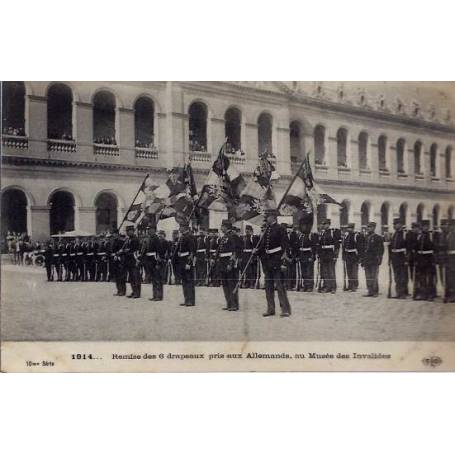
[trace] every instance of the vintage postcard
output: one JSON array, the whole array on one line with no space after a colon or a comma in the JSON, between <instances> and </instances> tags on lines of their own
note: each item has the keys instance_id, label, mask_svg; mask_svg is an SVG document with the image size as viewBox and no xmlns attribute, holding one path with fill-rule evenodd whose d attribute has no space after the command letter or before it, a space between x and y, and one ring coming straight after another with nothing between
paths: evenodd
<instances>
[{"instance_id":1,"label":"vintage postcard","mask_svg":"<svg viewBox=\"0 0 455 455\"><path fill-rule=\"evenodd\" d=\"M280 81L148 82L4 81L1 88L1 275L0 370L4 372L327 371L455 371L455 82L318 82Z\"/></svg>"}]
</instances>

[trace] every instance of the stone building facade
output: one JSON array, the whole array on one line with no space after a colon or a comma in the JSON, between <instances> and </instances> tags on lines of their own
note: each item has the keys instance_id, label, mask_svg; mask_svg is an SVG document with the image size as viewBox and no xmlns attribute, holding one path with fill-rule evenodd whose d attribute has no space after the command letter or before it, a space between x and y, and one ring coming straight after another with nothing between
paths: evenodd
<instances>
[{"instance_id":1,"label":"stone building facade","mask_svg":"<svg viewBox=\"0 0 455 455\"><path fill-rule=\"evenodd\" d=\"M343 207L323 205L318 215L331 217L334 226L355 222L358 228L371 219L386 228L395 216L401 216L407 225L416 220L428 218L437 226L441 217L455 217L455 126L445 106L424 105L420 102L372 93L355 85L340 84L334 88L321 83L293 82L9 82L2 85L2 236L8 231L27 232L35 239L44 239L52 233L76 228L90 232L100 232L119 224L147 172L160 184L167 176L166 169L182 164L190 155L199 190L203 185L212 162L227 136L234 164L248 177L257 165L258 153L267 150L274 158L280 178L275 187L278 197L283 193L302 159L309 153L316 179L322 188L343 203ZM220 224L221 215L211 213L210 225Z\"/></svg>"}]
</instances>

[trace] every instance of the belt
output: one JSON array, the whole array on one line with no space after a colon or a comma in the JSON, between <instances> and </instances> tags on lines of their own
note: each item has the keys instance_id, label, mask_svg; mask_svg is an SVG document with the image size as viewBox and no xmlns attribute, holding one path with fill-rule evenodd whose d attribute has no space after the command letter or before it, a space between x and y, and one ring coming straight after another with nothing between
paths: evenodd
<instances>
[{"instance_id":1,"label":"belt","mask_svg":"<svg viewBox=\"0 0 455 455\"><path fill-rule=\"evenodd\" d=\"M92 256L95 254L93 253L87 253L87 256Z\"/></svg>"},{"instance_id":2,"label":"belt","mask_svg":"<svg viewBox=\"0 0 455 455\"><path fill-rule=\"evenodd\" d=\"M267 254L272 254L278 252L282 250L281 246L271 249L267 250L266 251Z\"/></svg>"},{"instance_id":3,"label":"belt","mask_svg":"<svg viewBox=\"0 0 455 455\"><path fill-rule=\"evenodd\" d=\"M190 252L178 252L178 256L180 257L184 257L189 256Z\"/></svg>"},{"instance_id":4,"label":"belt","mask_svg":"<svg viewBox=\"0 0 455 455\"><path fill-rule=\"evenodd\" d=\"M405 253L407 251L406 248L401 248L399 249L392 249L391 252L394 253Z\"/></svg>"},{"instance_id":5,"label":"belt","mask_svg":"<svg viewBox=\"0 0 455 455\"><path fill-rule=\"evenodd\" d=\"M76 254L79 256L84 254L85 253L79 252Z\"/></svg>"},{"instance_id":6,"label":"belt","mask_svg":"<svg viewBox=\"0 0 455 455\"><path fill-rule=\"evenodd\" d=\"M205 252L206 252L206 249L198 249L197 251L198 253Z\"/></svg>"},{"instance_id":7,"label":"belt","mask_svg":"<svg viewBox=\"0 0 455 455\"><path fill-rule=\"evenodd\" d=\"M232 256L233 253L231 252L224 252L222 253L221 254L220 252L219 257L228 257Z\"/></svg>"},{"instance_id":8,"label":"belt","mask_svg":"<svg viewBox=\"0 0 455 455\"><path fill-rule=\"evenodd\" d=\"M212 253L216 253L218 251L215 249L210 249L211 254Z\"/></svg>"},{"instance_id":9,"label":"belt","mask_svg":"<svg viewBox=\"0 0 455 455\"><path fill-rule=\"evenodd\" d=\"M333 245L322 245L322 249L334 249L335 246Z\"/></svg>"},{"instance_id":10,"label":"belt","mask_svg":"<svg viewBox=\"0 0 455 455\"><path fill-rule=\"evenodd\" d=\"M58 254L53 254L54 257L58 257L60 255Z\"/></svg>"},{"instance_id":11,"label":"belt","mask_svg":"<svg viewBox=\"0 0 455 455\"><path fill-rule=\"evenodd\" d=\"M345 252L350 253L358 253L358 250L356 249L345 249Z\"/></svg>"},{"instance_id":12,"label":"belt","mask_svg":"<svg viewBox=\"0 0 455 455\"><path fill-rule=\"evenodd\" d=\"M74 256L77 254L75 253L70 253L70 256Z\"/></svg>"},{"instance_id":13,"label":"belt","mask_svg":"<svg viewBox=\"0 0 455 455\"><path fill-rule=\"evenodd\" d=\"M155 257L156 259L157 253L155 252L148 252L147 251L146 256L153 257Z\"/></svg>"},{"instance_id":14,"label":"belt","mask_svg":"<svg viewBox=\"0 0 455 455\"><path fill-rule=\"evenodd\" d=\"M447 253L449 255L454 255L455 254L455 250L448 250Z\"/></svg>"},{"instance_id":15,"label":"belt","mask_svg":"<svg viewBox=\"0 0 455 455\"><path fill-rule=\"evenodd\" d=\"M62 254L62 256L67 256L67 253L63 253L65 254Z\"/></svg>"},{"instance_id":16,"label":"belt","mask_svg":"<svg viewBox=\"0 0 455 455\"><path fill-rule=\"evenodd\" d=\"M250 253L248 252L252 252L252 249L244 249L243 252Z\"/></svg>"},{"instance_id":17,"label":"belt","mask_svg":"<svg viewBox=\"0 0 455 455\"><path fill-rule=\"evenodd\" d=\"M302 252L308 251L312 251L312 248L310 247L300 247L300 251L304 251Z\"/></svg>"},{"instance_id":18,"label":"belt","mask_svg":"<svg viewBox=\"0 0 455 455\"><path fill-rule=\"evenodd\" d=\"M106 255L106 253L104 252L100 252L102 253L97 253L97 255L102 256Z\"/></svg>"},{"instance_id":19,"label":"belt","mask_svg":"<svg viewBox=\"0 0 455 455\"><path fill-rule=\"evenodd\" d=\"M422 255L433 254L433 250L418 250L417 253Z\"/></svg>"}]
</instances>

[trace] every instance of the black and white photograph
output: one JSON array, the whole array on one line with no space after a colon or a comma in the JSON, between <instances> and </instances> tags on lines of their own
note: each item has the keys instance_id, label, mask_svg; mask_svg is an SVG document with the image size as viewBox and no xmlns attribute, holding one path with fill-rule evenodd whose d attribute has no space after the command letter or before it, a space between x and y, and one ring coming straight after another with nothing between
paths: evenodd
<instances>
[{"instance_id":1,"label":"black and white photograph","mask_svg":"<svg viewBox=\"0 0 455 455\"><path fill-rule=\"evenodd\" d=\"M2 189L1 198L2 300L1 342L401 342L442 342L455 340L455 121L455 82L258 82L248 81L192 82L48 82L12 81L2 83Z\"/></svg>"}]
</instances>

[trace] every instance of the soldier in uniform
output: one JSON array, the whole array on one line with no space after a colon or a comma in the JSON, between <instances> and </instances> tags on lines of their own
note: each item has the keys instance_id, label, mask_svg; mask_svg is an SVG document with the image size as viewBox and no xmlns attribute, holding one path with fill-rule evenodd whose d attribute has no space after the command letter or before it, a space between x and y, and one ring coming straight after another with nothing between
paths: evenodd
<instances>
[{"instance_id":1,"label":"soldier in uniform","mask_svg":"<svg viewBox=\"0 0 455 455\"><path fill-rule=\"evenodd\" d=\"M156 233L156 225L150 224L147 229L147 235L143 240L141 252L142 264L143 262L147 277L147 282L151 281L153 289L153 297L148 300L152 301L158 301L162 300L162 287L160 271L157 269L159 248L160 244L158 236Z\"/></svg>"},{"instance_id":2,"label":"soldier in uniform","mask_svg":"<svg viewBox=\"0 0 455 455\"><path fill-rule=\"evenodd\" d=\"M253 234L253 229L251 225L247 225L245 228L245 234L241 240L242 244L242 249L240 257L241 261L240 261L242 270L244 270L252 254L253 250L256 246L259 239L259 237ZM244 281L241 287L254 289L257 278L257 274L258 262L257 257L253 255L246 270L245 269Z\"/></svg>"},{"instance_id":3,"label":"soldier in uniform","mask_svg":"<svg viewBox=\"0 0 455 455\"><path fill-rule=\"evenodd\" d=\"M363 249L363 237L359 232L355 232L355 223L348 223L346 227L346 231L343 236L342 243L342 258L346 268L347 282L347 291L352 292L356 292L359 285L358 273L359 267L359 262Z\"/></svg>"},{"instance_id":4,"label":"soldier in uniform","mask_svg":"<svg viewBox=\"0 0 455 455\"><path fill-rule=\"evenodd\" d=\"M447 254L447 245L448 223L448 219L440 219L440 230L434 232L435 254L435 264L436 262L437 275L439 275L439 280L444 288L445 283L444 278L444 267Z\"/></svg>"},{"instance_id":5,"label":"soldier in uniform","mask_svg":"<svg viewBox=\"0 0 455 455\"><path fill-rule=\"evenodd\" d=\"M201 228L197 236L196 241L196 263L195 267L196 279L196 286L202 286L206 284L207 276L207 263L208 243L208 239L205 230Z\"/></svg>"},{"instance_id":6,"label":"soldier in uniform","mask_svg":"<svg viewBox=\"0 0 455 455\"><path fill-rule=\"evenodd\" d=\"M341 235L340 231L337 229L330 228L331 221L328 219L322 221L321 226L321 231L319 237L318 253L320 264L320 287L319 292L334 293L336 292L336 274L335 267L339 252Z\"/></svg>"},{"instance_id":7,"label":"soldier in uniform","mask_svg":"<svg viewBox=\"0 0 455 455\"><path fill-rule=\"evenodd\" d=\"M287 271L287 260L286 253L289 247L289 243L287 233L277 222L278 211L274 210L267 210L265 215L267 224L264 235L255 251L259 252L265 276L265 290L267 302L267 311L262 315L266 317L275 315L275 286L277 291L281 309L280 317L289 317L291 313L291 309L287 295L285 284L285 275Z\"/></svg>"},{"instance_id":8,"label":"soldier in uniform","mask_svg":"<svg viewBox=\"0 0 455 455\"><path fill-rule=\"evenodd\" d=\"M176 245L175 254L175 260L177 273L181 280L184 298L184 302L179 305L183 306L195 306L195 299L194 266L194 257L196 250L196 242L194 237L189 230L189 223L183 222L180 226L180 238Z\"/></svg>"},{"instance_id":9,"label":"soldier in uniform","mask_svg":"<svg viewBox=\"0 0 455 455\"><path fill-rule=\"evenodd\" d=\"M169 284L174 284L178 285L181 284L181 279L178 273L176 262L176 251L178 247L179 243L179 239L180 235L179 230L174 230L172 233L171 249L171 253L169 261L171 267L170 271ZM173 274L173 279L171 278Z\"/></svg>"},{"instance_id":10,"label":"soldier in uniform","mask_svg":"<svg viewBox=\"0 0 455 455\"><path fill-rule=\"evenodd\" d=\"M455 303L455 220L451 219L453 220L448 221L448 227L447 232L445 237L446 253L444 263L445 268L444 273L445 277L444 281L445 285L444 294L444 303Z\"/></svg>"},{"instance_id":11,"label":"soldier in uniform","mask_svg":"<svg viewBox=\"0 0 455 455\"><path fill-rule=\"evenodd\" d=\"M86 270L85 259L86 247L86 243L81 241L79 237L78 239L77 237L75 247L76 256L76 260L78 271L78 279L81 281L86 281Z\"/></svg>"},{"instance_id":12,"label":"soldier in uniform","mask_svg":"<svg viewBox=\"0 0 455 455\"><path fill-rule=\"evenodd\" d=\"M400 218L395 218L393 221L394 232L389 243L389 263L392 267L395 284L396 294L393 298L404 299L407 297L408 289L408 248L405 233L403 229L403 225Z\"/></svg>"},{"instance_id":13,"label":"soldier in uniform","mask_svg":"<svg viewBox=\"0 0 455 455\"><path fill-rule=\"evenodd\" d=\"M131 294L126 297L130 298L140 298L141 294L141 281L140 276L138 254L139 254L140 246L138 237L134 234L135 228L133 224L126 227L127 238L119 253L124 256L125 262L125 267L128 274L130 283L132 290Z\"/></svg>"},{"instance_id":14,"label":"soldier in uniform","mask_svg":"<svg viewBox=\"0 0 455 455\"><path fill-rule=\"evenodd\" d=\"M99 239L96 257L96 281L107 281L108 256L107 242L105 238L104 234L101 234Z\"/></svg>"},{"instance_id":15,"label":"soldier in uniform","mask_svg":"<svg viewBox=\"0 0 455 455\"><path fill-rule=\"evenodd\" d=\"M70 252L71 248L72 240L68 240L64 245L64 249L62 254L63 260L63 267L65 274L64 280L66 281L70 281L71 277L71 270Z\"/></svg>"},{"instance_id":16,"label":"soldier in uniform","mask_svg":"<svg viewBox=\"0 0 455 455\"><path fill-rule=\"evenodd\" d=\"M434 245L432 233L429 231L430 225L430 220L422 220L421 225L421 232L417 237L415 244L415 280L413 296L413 300L426 300L433 301L436 295L435 276Z\"/></svg>"},{"instance_id":17,"label":"soldier in uniform","mask_svg":"<svg viewBox=\"0 0 455 455\"><path fill-rule=\"evenodd\" d=\"M226 306L222 310L235 311L239 310L239 293L237 284L239 279L238 262L242 248L241 247L240 239L233 229L231 222L223 219L221 228L223 235L219 242L216 255L216 264L218 275L220 278L226 302Z\"/></svg>"},{"instance_id":18,"label":"soldier in uniform","mask_svg":"<svg viewBox=\"0 0 455 455\"><path fill-rule=\"evenodd\" d=\"M411 225L411 231L407 232L406 239L408 251L409 275L414 282L415 276L414 278L415 270L415 257L416 253L415 252L417 248L417 238L420 233L420 224L414 221Z\"/></svg>"},{"instance_id":19,"label":"soldier in uniform","mask_svg":"<svg viewBox=\"0 0 455 455\"><path fill-rule=\"evenodd\" d=\"M210 286L218 287L220 284L219 279L215 265L216 254L219 242L218 229L209 229L209 245L208 249L209 257L209 264L208 275L209 273L208 281Z\"/></svg>"},{"instance_id":20,"label":"soldier in uniform","mask_svg":"<svg viewBox=\"0 0 455 455\"><path fill-rule=\"evenodd\" d=\"M289 258L289 265L287 277L287 289L292 290L297 290L298 267L299 257L298 251L299 233L294 230L293 227L286 224L286 229L289 242L288 256Z\"/></svg>"},{"instance_id":21,"label":"soldier in uniform","mask_svg":"<svg viewBox=\"0 0 455 455\"><path fill-rule=\"evenodd\" d=\"M169 253L169 243L166 239L166 233L161 229L158 233L158 239L157 262L155 267L156 281L156 301L163 301L164 284L166 281L166 266Z\"/></svg>"},{"instance_id":22,"label":"soldier in uniform","mask_svg":"<svg viewBox=\"0 0 455 455\"><path fill-rule=\"evenodd\" d=\"M361 264L365 271L366 282L368 293L363 296L366 297L378 297L379 293L379 285L378 281L379 267L381 265L384 252L384 242L382 236L375 233L376 226L376 222L369 222L367 225L367 235L365 241L365 245L362 257Z\"/></svg>"},{"instance_id":23,"label":"soldier in uniform","mask_svg":"<svg viewBox=\"0 0 455 455\"><path fill-rule=\"evenodd\" d=\"M301 234L298 239L297 248L301 274L302 288L303 292L312 292L314 289L314 266L317 253L318 237L318 233L312 233L311 231L312 225L305 223L301 223Z\"/></svg>"},{"instance_id":24,"label":"soldier in uniform","mask_svg":"<svg viewBox=\"0 0 455 455\"><path fill-rule=\"evenodd\" d=\"M125 260L124 256L120 252L125 242L125 241L120 238L118 229L113 230L109 248L112 259L110 272L115 280L117 292L113 296L125 296L126 292L126 273Z\"/></svg>"},{"instance_id":25,"label":"soldier in uniform","mask_svg":"<svg viewBox=\"0 0 455 455\"><path fill-rule=\"evenodd\" d=\"M46 270L47 280L48 281L53 281L53 272L52 268L53 264L53 254L54 249L51 240L49 240L46 245L44 256L44 262Z\"/></svg>"},{"instance_id":26,"label":"soldier in uniform","mask_svg":"<svg viewBox=\"0 0 455 455\"><path fill-rule=\"evenodd\" d=\"M95 276L96 266L95 257L97 248L93 237L90 237L87 243L85 256L86 258L86 269L87 277L89 281L95 281Z\"/></svg>"}]
</instances>

